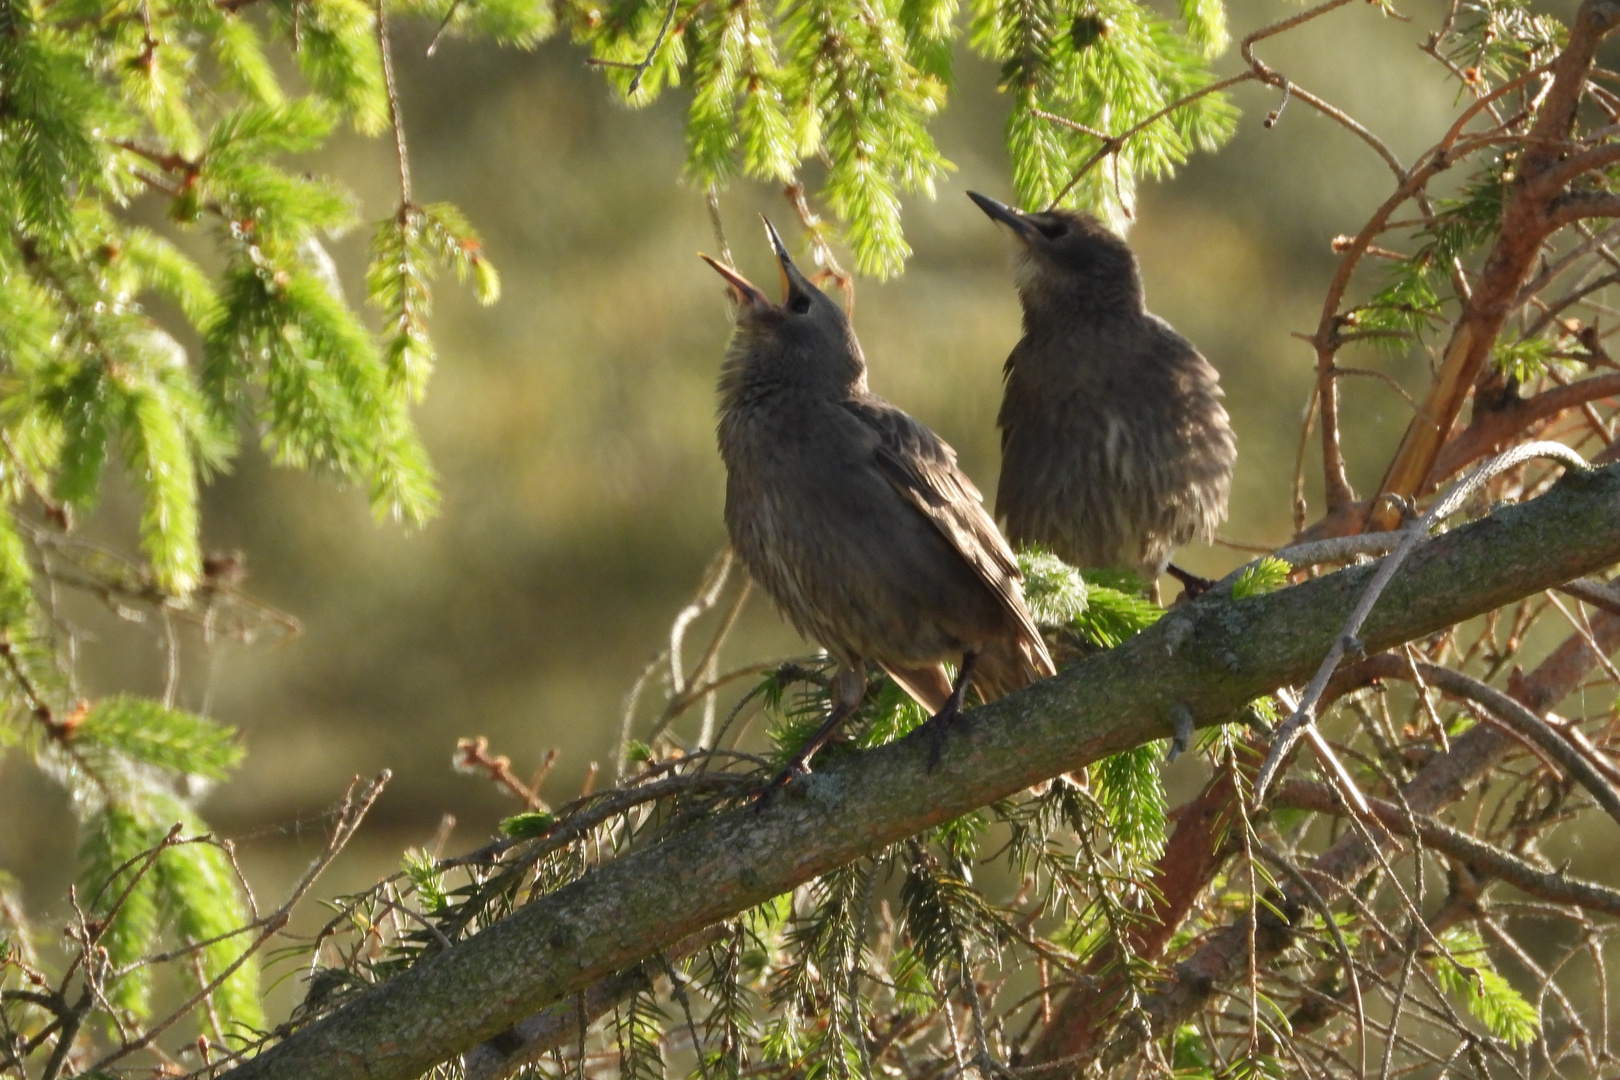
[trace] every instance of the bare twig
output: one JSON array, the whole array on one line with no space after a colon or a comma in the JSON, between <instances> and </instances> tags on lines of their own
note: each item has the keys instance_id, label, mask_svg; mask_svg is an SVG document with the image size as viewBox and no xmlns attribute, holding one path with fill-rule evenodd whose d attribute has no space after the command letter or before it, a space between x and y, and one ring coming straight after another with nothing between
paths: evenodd
<instances>
[{"instance_id":1,"label":"bare twig","mask_svg":"<svg viewBox=\"0 0 1620 1080\"><path fill-rule=\"evenodd\" d=\"M1271 750L1255 781L1254 800L1257 806L1305 726L1315 723L1315 710L1329 679L1348 650L1361 651L1357 635L1380 595L1407 557L1428 537L1435 526L1450 516L1492 477L1535 458L1549 458L1563 462L1568 467L1585 471L1588 463L1570 448L1558 443L1538 442L1521 445L1498 456L1456 483L1422 516L1404 530L1400 544L1383 560L1324 661L1301 698L1298 709L1274 733Z\"/></svg>"},{"instance_id":2,"label":"bare twig","mask_svg":"<svg viewBox=\"0 0 1620 1080\"><path fill-rule=\"evenodd\" d=\"M1565 872L1544 870L1527 861L1427 815L1410 815L1402 808L1383 800L1371 800L1371 811L1384 827L1397 834L1419 838L1427 845L1467 864L1476 872L1498 878L1531 895L1553 902L1612 915L1620 915L1620 890L1575 878ZM1277 784L1272 800L1273 805L1337 815L1344 813L1338 799L1328 787L1307 781L1290 779Z\"/></svg>"},{"instance_id":3,"label":"bare twig","mask_svg":"<svg viewBox=\"0 0 1620 1080\"><path fill-rule=\"evenodd\" d=\"M626 97L633 97L637 92L645 75L656 58L666 39L673 22L680 0L668 0L663 18L654 40L640 62L629 63L592 57L586 61L589 66L620 68L629 70L633 73L624 93Z\"/></svg>"},{"instance_id":4,"label":"bare twig","mask_svg":"<svg viewBox=\"0 0 1620 1080\"><path fill-rule=\"evenodd\" d=\"M1559 587L1559 591L1613 614L1620 615L1620 592L1613 585L1600 582L1590 578L1583 578L1566 583Z\"/></svg>"},{"instance_id":5,"label":"bare twig","mask_svg":"<svg viewBox=\"0 0 1620 1080\"><path fill-rule=\"evenodd\" d=\"M401 201L399 212L402 218L414 207L408 154L397 86L395 80L384 0L377 0L375 11L376 32L388 108L388 113L394 139Z\"/></svg>"}]
</instances>

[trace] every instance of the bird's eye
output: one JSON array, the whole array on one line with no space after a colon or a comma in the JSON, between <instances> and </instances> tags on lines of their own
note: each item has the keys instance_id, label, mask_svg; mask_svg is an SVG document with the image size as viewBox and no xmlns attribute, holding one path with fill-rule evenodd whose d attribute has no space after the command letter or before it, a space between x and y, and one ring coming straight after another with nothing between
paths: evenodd
<instances>
[{"instance_id":1,"label":"bird's eye","mask_svg":"<svg viewBox=\"0 0 1620 1080\"><path fill-rule=\"evenodd\" d=\"M791 298L789 304L790 309L794 312L801 315L808 313L811 306L811 301L809 297L801 294L794 294Z\"/></svg>"},{"instance_id":2,"label":"bird's eye","mask_svg":"<svg viewBox=\"0 0 1620 1080\"><path fill-rule=\"evenodd\" d=\"M1054 240L1066 235L1068 228L1067 224L1060 220L1047 223L1038 223L1037 227L1048 240Z\"/></svg>"}]
</instances>

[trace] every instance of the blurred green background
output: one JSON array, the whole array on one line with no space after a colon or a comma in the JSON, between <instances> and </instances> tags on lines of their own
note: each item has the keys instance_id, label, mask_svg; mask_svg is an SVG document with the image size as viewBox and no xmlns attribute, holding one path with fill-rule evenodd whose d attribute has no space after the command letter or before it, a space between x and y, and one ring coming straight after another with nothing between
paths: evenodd
<instances>
[{"instance_id":1,"label":"blurred green background","mask_svg":"<svg viewBox=\"0 0 1620 1080\"><path fill-rule=\"evenodd\" d=\"M721 468L713 443L714 379L731 323L719 281L695 256L716 247L701 194L681 184L683 94L636 112L618 105L578 51L557 40L531 53L451 40L425 59L430 26L396 28L403 102L418 198L456 202L479 228L505 282L502 302L487 311L449 281L440 286L435 324L441 359L419 419L443 482L443 515L420 532L371 520L363 493L270 466L252 448L207 493L207 546L247 552L247 591L302 621L303 633L290 641L186 650L180 702L242 728L250 754L238 778L209 795L204 814L225 835L246 835L296 820L334 801L352 776L391 767L395 778L333 886L360 884L455 814L454 848L474 845L518 805L449 766L457 737L483 735L526 776L553 747L561 754L544 792L556 802L576 793L589 761L610 762L623 697L723 541ZM1336 234L1354 232L1390 188L1388 170L1364 145L1296 100L1272 130L1261 125L1278 95L1245 85L1239 134L1224 152L1198 157L1173 182L1145 185L1131 241L1141 257L1150 302L1219 366L1241 443L1228 537L1273 545L1288 538L1294 454L1313 356L1290 332L1314 329ZM956 168L932 199L910 199L905 224L916 255L898 281L859 283L856 322L872 366L872 386L941 433L993 499L1000 366L1019 329L1005 239L962 195L970 187L1005 197L1010 190L993 67L961 51L957 88L935 131ZM1418 48L1441 9L1426 1L1404 22L1357 3L1262 48L1278 70L1348 110L1407 158L1445 129L1458 90ZM0 762L1 865L20 873L34 910L58 907L71 872L73 839L60 794L14 754ZM86 688L162 690L164 664L157 635L84 602L71 609L89 631L80 656ZM1374 484L1410 412L1381 382L1345 383L1353 478L1363 490ZM722 195L724 225L743 272L775 282L755 215L765 210L794 238L795 217L776 188L740 183ZM310 166L351 184L371 220L390 212L396 197L391 145L345 136ZM732 663L806 650L757 597L724 655ZM273 829L243 849L271 878L319 846L319 827ZM1239 0L1231 10L1234 37L1300 9L1278 0ZM369 234L363 228L331 245L351 295L358 295ZM1360 350L1347 359L1421 387L1425 361ZM95 527L128 545L134 531L116 494ZM1189 553L1186 566L1214 573L1244 558L1218 547Z\"/></svg>"}]
</instances>

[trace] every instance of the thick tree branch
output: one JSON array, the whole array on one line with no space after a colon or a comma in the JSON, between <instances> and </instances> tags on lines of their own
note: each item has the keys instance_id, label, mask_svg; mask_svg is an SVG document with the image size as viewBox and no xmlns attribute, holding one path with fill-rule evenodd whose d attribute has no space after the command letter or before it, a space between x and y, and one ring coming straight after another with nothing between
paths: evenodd
<instances>
[{"instance_id":1,"label":"thick tree branch","mask_svg":"<svg viewBox=\"0 0 1620 1080\"><path fill-rule=\"evenodd\" d=\"M1263 596L1234 601L1211 597L1177 608L1128 643L963 717L935 769L929 771L930 739L915 737L847 758L784 790L767 807L724 813L611 862L364 995L229 1073L236 1080L408 1079L663 947L846 863L1034 784L1174 731L1173 712L1185 707L1202 727L1228 722L1244 703L1278 685L1293 683L1313 671L1374 571L1372 563ZM1540 498L1451 532L1419 548L1391 584L1361 633L1368 649L1386 649L1620 561L1620 466L1567 477ZM1187 991L1207 996L1223 974L1188 972ZM1408 796L1425 813L1436 802ZM1166 1016L1182 1007L1166 1000Z\"/></svg>"},{"instance_id":2,"label":"thick tree branch","mask_svg":"<svg viewBox=\"0 0 1620 1080\"><path fill-rule=\"evenodd\" d=\"M570 999L552 1005L510 1027L495 1038L475 1046L462 1057L465 1080L497 1080L541 1059L548 1053L577 1039L580 1028L592 1024L630 994L655 988L663 974L662 965L695 954L720 937L721 926L713 926L668 947L662 955L604 978Z\"/></svg>"}]
</instances>

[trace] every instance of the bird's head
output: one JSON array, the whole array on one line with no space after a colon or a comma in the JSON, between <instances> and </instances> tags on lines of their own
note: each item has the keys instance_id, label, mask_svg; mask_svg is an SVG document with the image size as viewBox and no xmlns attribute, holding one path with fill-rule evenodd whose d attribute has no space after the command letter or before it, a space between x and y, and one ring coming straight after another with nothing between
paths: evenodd
<instances>
[{"instance_id":1,"label":"bird's head","mask_svg":"<svg viewBox=\"0 0 1620 1080\"><path fill-rule=\"evenodd\" d=\"M783 297L780 303L772 303L763 291L730 266L706 255L700 256L727 281L737 306L737 333L732 346L733 358L784 381L850 386L864 378L865 365L857 339L843 309L798 269L769 219L763 222L780 269Z\"/></svg>"},{"instance_id":2,"label":"bird's head","mask_svg":"<svg viewBox=\"0 0 1620 1080\"><path fill-rule=\"evenodd\" d=\"M1028 214L972 190L967 194L991 219L1007 227L1018 243L1017 284L1025 302L1083 303L1088 305L1119 306L1134 312L1142 307L1142 288L1136 259L1126 242L1090 214L1060 208Z\"/></svg>"}]
</instances>

